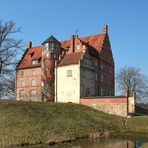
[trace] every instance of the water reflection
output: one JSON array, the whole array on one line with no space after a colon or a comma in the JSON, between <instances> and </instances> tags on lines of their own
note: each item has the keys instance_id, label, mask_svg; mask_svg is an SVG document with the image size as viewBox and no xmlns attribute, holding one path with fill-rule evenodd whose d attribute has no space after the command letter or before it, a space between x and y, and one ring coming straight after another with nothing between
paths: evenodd
<instances>
[{"instance_id":1,"label":"water reflection","mask_svg":"<svg viewBox=\"0 0 148 148\"><path fill-rule=\"evenodd\" d=\"M93 141L88 139L83 139L79 140L69 143L57 144L52 146L46 145L41 145L29 146L25 146L22 148L141 148L141 146L146 142L138 141L133 141L125 139L117 139L113 138L110 138L106 139L98 139L94 141L93 139Z\"/></svg>"}]
</instances>

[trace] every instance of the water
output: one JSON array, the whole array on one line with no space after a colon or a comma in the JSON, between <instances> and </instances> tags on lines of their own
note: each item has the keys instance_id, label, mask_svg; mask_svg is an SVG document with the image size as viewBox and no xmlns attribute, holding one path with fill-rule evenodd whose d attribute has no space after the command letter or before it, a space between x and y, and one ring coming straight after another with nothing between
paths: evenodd
<instances>
[{"instance_id":1,"label":"water","mask_svg":"<svg viewBox=\"0 0 148 148\"><path fill-rule=\"evenodd\" d=\"M148 140L141 140L141 139L139 140L132 138L132 141L131 139L123 138L109 138L103 139L103 138L101 139L92 140L88 139L82 139L74 141L69 143L65 143L52 145L43 145L27 146L22 147L25 148L141 148L142 146L143 145L147 143L148 145Z\"/></svg>"}]
</instances>

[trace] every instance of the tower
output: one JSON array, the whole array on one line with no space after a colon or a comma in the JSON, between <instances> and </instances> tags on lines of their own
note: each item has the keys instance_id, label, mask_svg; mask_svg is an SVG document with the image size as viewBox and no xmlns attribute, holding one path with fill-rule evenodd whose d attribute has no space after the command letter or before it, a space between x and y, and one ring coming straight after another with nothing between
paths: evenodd
<instances>
[{"instance_id":1,"label":"tower","mask_svg":"<svg viewBox=\"0 0 148 148\"><path fill-rule=\"evenodd\" d=\"M51 36L42 43L43 48L42 55L42 97L44 100L53 101L54 97L54 89L55 73L55 61L57 61L59 57L60 53L60 43L55 37L51 35Z\"/></svg>"}]
</instances>

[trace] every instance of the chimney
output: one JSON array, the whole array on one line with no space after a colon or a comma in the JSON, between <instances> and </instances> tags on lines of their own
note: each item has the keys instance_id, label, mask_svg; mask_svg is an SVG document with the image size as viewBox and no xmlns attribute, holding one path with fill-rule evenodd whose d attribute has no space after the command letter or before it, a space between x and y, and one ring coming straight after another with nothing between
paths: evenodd
<instances>
[{"instance_id":1,"label":"chimney","mask_svg":"<svg viewBox=\"0 0 148 148\"><path fill-rule=\"evenodd\" d=\"M27 45L27 48L30 48L28 49L32 48L32 42L30 40Z\"/></svg>"},{"instance_id":2,"label":"chimney","mask_svg":"<svg viewBox=\"0 0 148 148\"><path fill-rule=\"evenodd\" d=\"M73 52L75 52L75 35L72 35L71 38L72 51Z\"/></svg>"},{"instance_id":3,"label":"chimney","mask_svg":"<svg viewBox=\"0 0 148 148\"><path fill-rule=\"evenodd\" d=\"M108 33L108 26L105 24L103 27L103 33L106 34Z\"/></svg>"}]
</instances>

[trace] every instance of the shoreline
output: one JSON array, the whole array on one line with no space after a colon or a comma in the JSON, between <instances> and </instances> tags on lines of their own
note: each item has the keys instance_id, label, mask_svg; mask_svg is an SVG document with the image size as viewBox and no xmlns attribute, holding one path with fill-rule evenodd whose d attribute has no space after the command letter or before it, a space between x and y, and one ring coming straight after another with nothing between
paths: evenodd
<instances>
[{"instance_id":1,"label":"shoreline","mask_svg":"<svg viewBox=\"0 0 148 148\"><path fill-rule=\"evenodd\" d=\"M28 146L43 145L51 145L51 146L53 145L65 143L69 143L74 141L84 139L88 139L92 141L97 139L112 138L123 139L127 140L125 139L130 139L132 142L133 138L135 141L135 139L140 140L138 139L143 140L148 140L148 132L122 132L118 133L118 132L111 133L106 131L107 132L97 133L99 132L91 133L90 135L79 137L72 138L70 139L71 138L64 139L63 137L63 140L61 139L54 141L50 139L48 141L44 142L43 141L37 142L33 144L25 143L23 143L19 145L7 145L3 146L4 148L7 147L12 147L19 146L17 147L24 146ZM2 146L1 143L0 146ZM138 135L141 134L143 135Z\"/></svg>"}]
</instances>

